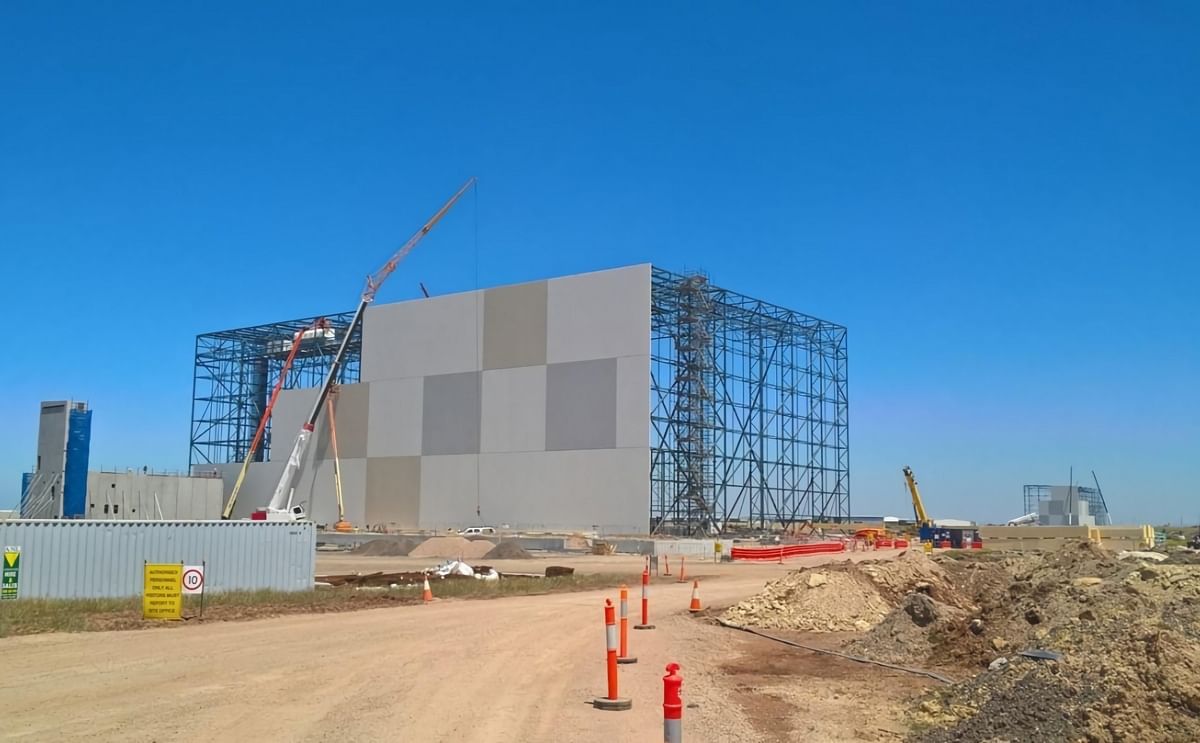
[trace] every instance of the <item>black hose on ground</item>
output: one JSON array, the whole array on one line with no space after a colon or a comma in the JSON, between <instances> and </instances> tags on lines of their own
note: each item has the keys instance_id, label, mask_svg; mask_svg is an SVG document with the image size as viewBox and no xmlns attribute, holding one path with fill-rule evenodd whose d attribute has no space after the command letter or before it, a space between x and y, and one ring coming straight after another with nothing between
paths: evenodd
<instances>
[{"instance_id":1,"label":"black hose on ground","mask_svg":"<svg viewBox=\"0 0 1200 743\"><path fill-rule=\"evenodd\" d=\"M928 677L948 685L956 684L954 680L936 672L927 670L908 667L867 658L837 651L814 647L764 633L751 628L731 623L719 618L715 619L721 626L742 631L783 644L817 653L830 655L861 663L874 665L911 674Z\"/></svg>"}]
</instances>

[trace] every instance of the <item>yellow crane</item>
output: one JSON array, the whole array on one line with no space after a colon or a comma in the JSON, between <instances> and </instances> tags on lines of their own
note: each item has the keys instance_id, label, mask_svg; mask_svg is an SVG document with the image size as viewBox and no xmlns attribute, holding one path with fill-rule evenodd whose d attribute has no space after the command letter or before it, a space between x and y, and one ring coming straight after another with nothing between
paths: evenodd
<instances>
[{"instance_id":1,"label":"yellow crane","mask_svg":"<svg viewBox=\"0 0 1200 743\"><path fill-rule=\"evenodd\" d=\"M928 514L923 503L915 476L911 468L906 465L902 471L911 496L913 509L919 532L920 541L930 541L933 537L934 523Z\"/></svg>"}]
</instances>

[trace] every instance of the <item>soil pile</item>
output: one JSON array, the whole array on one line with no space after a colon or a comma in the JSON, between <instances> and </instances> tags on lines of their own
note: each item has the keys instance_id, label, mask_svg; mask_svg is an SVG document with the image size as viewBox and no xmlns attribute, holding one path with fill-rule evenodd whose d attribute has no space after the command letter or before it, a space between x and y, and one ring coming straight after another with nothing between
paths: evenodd
<instances>
[{"instance_id":1,"label":"soil pile","mask_svg":"<svg viewBox=\"0 0 1200 743\"><path fill-rule=\"evenodd\" d=\"M514 541L505 541L498 544L482 557L486 559L532 559L533 555L520 546L520 544Z\"/></svg>"},{"instance_id":2,"label":"soil pile","mask_svg":"<svg viewBox=\"0 0 1200 743\"><path fill-rule=\"evenodd\" d=\"M992 563L943 564L961 592L976 603L976 610L917 627L904 627L895 612L860 642L880 651L887 631L905 639L894 651L901 662L930 663L941 657L975 668L995 660L993 667L964 682L929 695L912 715L922 732L912 738L928 743L961 740L1083 740L1100 743L1128 740L1200 741L1200 566L1121 561L1103 549L1086 542L1044 555L1019 557ZM1017 654L1032 647L1063 653L1061 661L1031 660Z\"/></svg>"},{"instance_id":3,"label":"soil pile","mask_svg":"<svg viewBox=\"0 0 1200 743\"><path fill-rule=\"evenodd\" d=\"M495 544L486 540L469 540L460 536L439 536L429 538L411 550L409 557L473 560L482 558L491 551Z\"/></svg>"},{"instance_id":4,"label":"soil pile","mask_svg":"<svg viewBox=\"0 0 1200 743\"><path fill-rule=\"evenodd\" d=\"M901 597L918 588L935 595L950 595L952 591L942 570L931 560L920 553L906 552L893 561L842 563L797 571L770 583L757 595L726 610L721 617L730 622L770 629L784 629L819 632L864 631L881 622Z\"/></svg>"},{"instance_id":5,"label":"soil pile","mask_svg":"<svg viewBox=\"0 0 1200 743\"><path fill-rule=\"evenodd\" d=\"M408 556L415 546L420 545L420 540L406 537L397 539L387 538L375 539L357 546L352 550L352 554L367 556Z\"/></svg>"}]
</instances>

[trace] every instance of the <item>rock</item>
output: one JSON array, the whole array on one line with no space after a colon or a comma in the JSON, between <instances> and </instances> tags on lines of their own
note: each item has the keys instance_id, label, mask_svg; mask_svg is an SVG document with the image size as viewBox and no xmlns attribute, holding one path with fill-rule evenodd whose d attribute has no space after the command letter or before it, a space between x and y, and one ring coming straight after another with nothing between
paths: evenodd
<instances>
[{"instance_id":1,"label":"rock","mask_svg":"<svg viewBox=\"0 0 1200 743\"><path fill-rule=\"evenodd\" d=\"M1072 585L1079 587L1089 587L1101 584L1104 581L1098 577L1079 577L1072 580Z\"/></svg>"},{"instance_id":2,"label":"rock","mask_svg":"<svg viewBox=\"0 0 1200 743\"><path fill-rule=\"evenodd\" d=\"M1036 607L1032 607L1025 612L1024 617L1027 622L1032 625L1040 624L1044 618L1041 611Z\"/></svg>"},{"instance_id":3,"label":"rock","mask_svg":"<svg viewBox=\"0 0 1200 743\"><path fill-rule=\"evenodd\" d=\"M1137 571L1142 580L1147 581L1153 580L1161 574L1161 571L1158 567L1147 564L1140 567Z\"/></svg>"},{"instance_id":4,"label":"rock","mask_svg":"<svg viewBox=\"0 0 1200 743\"><path fill-rule=\"evenodd\" d=\"M1079 620L1088 621L1095 621L1096 617L1095 613L1090 609L1086 609L1079 613L1078 618Z\"/></svg>"},{"instance_id":5,"label":"rock","mask_svg":"<svg viewBox=\"0 0 1200 743\"><path fill-rule=\"evenodd\" d=\"M904 610L916 625L924 627L935 621L937 617L937 611L932 599L922 593L910 593L904 598L902 606Z\"/></svg>"},{"instance_id":6,"label":"rock","mask_svg":"<svg viewBox=\"0 0 1200 743\"><path fill-rule=\"evenodd\" d=\"M809 588L815 588L824 585L829 581L826 575L822 573L813 573L808 577L807 584Z\"/></svg>"},{"instance_id":7,"label":"rock","mask_svg":"<svg viewBox=\"0 0 1200 743\"><path fill-rule=\"evenodd\" d=\"M869 630L871 626L867 621L860 619L854 622L854 626L856 630L861 632L865 632Z\"/></svg>"},{"instance_id":8,"label":"rock","mask_svg":"<svg viewBox=\"0 0 1200 743\"><path fill-rule=\"evenodd\" d=\"M925 700L920 705L920 709L927 714L934 715L940 713L942 708L940 704L934 700Z\"/></svg>"},{"instance_id":9,"label":"rock","mask_svg":"<svg viewBox=\"0 0 1200 743\"><path fill-rule=\"evenodd\" d=\"M996 671L1005 668L1009 663L1008 659L1004 657L996 657L988 666L988 671Z\"/></svg>"},{"instance_id":10,"label":"rock","mask_svg":"<svg viewBox=\"0 0 1200 743\"><path fill-rule=\"evenodd\" d=\"M974 634L978 635L982 633L984 628L983 623L981 619L975 618L977 619L972 619L968 625L968 629Z\"/></svg>"},{"instance_id":11,"label":"rock","mask_svg":"<svg viewBox=\"0 0 1200 743\"><path fill-rule=\"evenodd\" d=\"M991 640L991 647L998 652L1003 652L1008 646L1008 642L1002 638L997 637Z\"/></svg>"},{"instance_id":12,"label":"rock","mask_svg":"<svg viewBox=\"0 0 1200 743\"><path fill-rule=\"evenodd\" d=\"M914 591L926 594L930 594L932 591L932 584L926 581L919 581L914 586Z\"/></svg>"}]
</instances>

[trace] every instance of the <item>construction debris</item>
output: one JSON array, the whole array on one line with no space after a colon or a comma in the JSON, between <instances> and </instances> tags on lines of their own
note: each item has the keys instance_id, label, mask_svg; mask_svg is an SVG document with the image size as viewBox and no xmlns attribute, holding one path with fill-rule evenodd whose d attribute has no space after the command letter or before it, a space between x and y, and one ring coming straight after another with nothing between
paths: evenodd
<instances>
[{"instance_id":1,"label":"construction debris","mask_svg":"<svg viewBox=\"0 0 1200 743\"><path fill-rule=\"evenodd\" d=\"M934 620L919 624L906 607L926 600L909 597L880 624L851 646L858 652L885 655L896 661L974 669L977 676L926 696L911 714L918 729L911 740L932 743L966 740L1084 740L1097 743L1131 740L1200 741L1200 566L1123 560L1087 541L1052 553L984 562L946 560L956 601L974 608L965 611L940 602L933 605ZM970 620L982 619L983 633L970 632Z\"/></svg>"},{"instance_id":2,"label":"construction debris","mask_svg":"<svg viewBox=\"0 0 1200 743\"><path fill-rule=\"evenodd\" d=\"M865 631L881 622L899 599L911 591L920 589L936 595L949 592L944 570L921 553L909 550L893 560L855 563L846 562L793 572L768 584L759 594L726 610L721 618L736 624L772 629L785 629L818 632Z\"/></svg>"},{"instance_id":3,"label":"construction debris","mask_svg":"<svg viewBox=\"0 0 1200 743\"><path fill-rule=\"evenodd\" d=\"M498 559L533 559L533 556L515 541L502 541L482 557L485 559L493 560Z\"/></svg>"},{"instance_id":4,"label":"construction debris","mask_svg":"<svg viewBox=\"0 0 1200 743\"><path fill-rule=\"evenodd\" d=\"M406 537L398 538L377 538L359 545L352 550L352 554L367 556L408 556L415 547L422 542L418 539Z\"/></svg>"},{"instance_id":5,"label":"construction debris","mask_svg":"<svg viewBox=\"0 0 1200 743\"><path fill-rule=\"evenodd\" d=\"M460 536L435 536L426 540L411 550L409 557L456 559L481 559L491 551L496 544L487 540L470 540Z\"/></svg>"}]
</instances>

